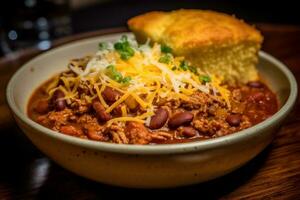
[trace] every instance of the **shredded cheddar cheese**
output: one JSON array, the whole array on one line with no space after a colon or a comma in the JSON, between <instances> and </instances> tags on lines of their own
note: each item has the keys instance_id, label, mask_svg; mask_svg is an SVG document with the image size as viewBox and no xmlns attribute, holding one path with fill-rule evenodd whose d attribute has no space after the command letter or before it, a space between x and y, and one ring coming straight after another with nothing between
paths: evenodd
<instances>
[{"instance_id":1,"label":"shredded cheddar cheese","mask_svg":"<svg viewBox=\"0 0 300 200\"><path fill-rule=\"evenodd\" d=\"M221 85L223 79L210 75L211 81L203 83L199 78L200 75L206 75L198 68L193 67L190 71L184 57L175 57L171 54L162 52L160 45L156 43L151 47L148 43L140 46L133 39L129 38L130 47L127 43L123 46L119 45L117 51L112 43L107 44L108 48L99 50L89 61L85 67L77 66L74 60L69 68L73 75L59 77L63 84L57 87L59 79L54 79L54 82L49 85L48 89L50 97L58 89L65 93L65 99L81 98L78 89L84 85L89 92L89 95L85 94L84 98L89 102L98 97L100 103L105 107L107 114L129 98L133 98L140 107L146 111L138 116L128 116L126 105L121 106L122 117L114 118L106 123L110 125L115 122L123 121L134 121L143 123L148 120L154 113L155 103L161 99L189 101L189 97L198 91L211 95L225 102L229 106L229 92L226 87ZM115 90L121 93L120 98L110 105L103 98L102 93L106 87L110 87ZM181 66L184 61L185 66Z\"/></svg>"},{"instance_id":2,"label":"shredded cheddar cheese","mask_svg":"<svg viewBox=\"0 0 300 200\"><path fill-rule=\"evenodd\" d=\"M127 110L125 105L124 104L121 108L122 113L122 117L126 117L127 115Z\"/></svg>"},{"instance_id":3,"label":"shredded cheddar cheese","mask_svg":"<svg viewBox=\"0 0 300 200\"><path fill-rule=\"evenodd\" d=\"M109 107L103 98L101 93L102 93L105 88L105 84L104 86L103 84L100 90L99 89L98 85L95 85L94 87L97 93L99 99L102 105L106 108L108 108Z\"/></svg>"},{"instance_id":4,"label":"shredded cheddar cheese","mask_svg":"<svg viewBox=\"0 0 300 200\"><path fill-rule=\"evenodd\" d=\"M112 123L117 122L121 122L132 121L142 123L144 123L144 121L135 117L117 117L119 118L114 118L110 120L107 122L107 126L111 126Z\"/></svg>"}]
</instances>

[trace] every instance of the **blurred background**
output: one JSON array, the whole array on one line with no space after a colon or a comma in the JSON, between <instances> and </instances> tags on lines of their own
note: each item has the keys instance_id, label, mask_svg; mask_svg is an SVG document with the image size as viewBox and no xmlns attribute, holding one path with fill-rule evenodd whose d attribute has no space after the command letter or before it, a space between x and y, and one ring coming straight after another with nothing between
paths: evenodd
<instances>
[{"instance_id":1,"label":"blurred background","mask_svg":"<svg viewBox=\"0 0 300 200\"><path fill-rule=\"evenodd\" d=\"M153 0L11 0L3 2L0 8L0 57L8 55L16 51L28 48L36 48L42 50L46 50L51 48L52 42L55 39L74 34L106 28L126 26L127 19L138 14L153 10L171 10L181 8L189 8L210 9L225 12L229 14L234 14L239 17L250 23L269 23L295 25L300 26L300 14L297 2L293 0L267 1L243 0L244 1L232 0L167 0L163 1Z\"/></svg>"}]
</instances>

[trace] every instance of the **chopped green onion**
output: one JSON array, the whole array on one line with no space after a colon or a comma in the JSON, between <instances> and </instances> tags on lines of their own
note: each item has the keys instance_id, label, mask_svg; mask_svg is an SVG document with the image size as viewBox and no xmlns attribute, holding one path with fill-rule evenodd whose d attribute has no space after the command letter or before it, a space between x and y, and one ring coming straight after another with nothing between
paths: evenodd
<instances>
[{"instance_id":1,"label":"chopped green onion","mask_svg":"<svg viewBox=\"0 0 300 200\"><path fill-rule=\"evenodd\" d=\"M114 72L112 73L116 72L116 70L115 65L108 65L106 68L106 70L110 70L107 72Z\"/></svg>"},{"instance_id":2,"label":"chopped green onion","mask_svg":"<svg viewBox=\"0 0 300 200\"><path fill-rule=\"evenodd\" d=\"M107 73L108 76L114 80L120 83L128 84L131 80L131 77L127 76L129 77L123 77L121 73L117 71L114 65L110 65L106 67Z\"/></svg>"},{"instance_id":3,"label":"chopped green onion","mask_svg":"<svg viewBox=\"0 0 300 200\"><path fill-rule=\"evenodd\" d=\"M108 48L108 44L105 42L100 42L98 45L98 49L101 50L106 50Z\"/></svg>"},{"instance_id":4,"label":"chopped green onion","mask_svg":"<svg viewBox=\"0 0 300 200\"><path fill-rule=\"evenodd\" d=\"M171 61L171 57L172 58L170 54L166 54L162 55L158 61L161 63L166 63L167 64Z\"/></svg>"},{"instance_id":5,"label":"chopped green onion","mask_svg":"<svg viewBox=\"0 0 300 200\"><path fill-rule=\"evenodd\" d=\"M174 66L170 69L174 71L178 68L175 66Z\"/></svg>"},{"instance_id":6,"label":"chopped green onion","mask_svg":"<svg viewBox=\"0 0 300 200\"><path fill-rule=\"evenodd\" d=\"M198 73L197 68L192 66L188 66L189 71L190 71L195 74L197 75Z\"/></svg>"},{"instance_id":7,"label":"chopped green onion","mask_svg":"<svg viewBox=\"0 0 300 200\"><path fill-rule=\"evenodd\" d=\"M121 41L125 42L129 40L128 39L127 35L122 35L121 37Z\"/></svg>"},{"instance_id":8,"label":"chopped green onion","mask_svg":"<svg viewBox=\"0 0 300 200\"><path fill-rule=\"evenodd\" d=\"M211 78L209 76L205 75L201 75L200 77L199 75L199 80L203 82L204 83L206 83L211 82Z\"/></svg>"},{"instance_id":9,"label":"chopped green onion","mask_svg":"<svg viewBox=\"0 0 300 200\"><path fill-rule=\"evenodd\" d=\"M134 52L135 53L133 48L131 47L129 42L128 41L127 36L123 35L120 41L114 44L114 46L115 50L119 53L122 60L127 60L133 56L134 56Z\"/></svg>"},{"instance_id":10,"label":"chopped green onion","mask_svg":"<svg viewBox=\"0 0 300 200\"><path fill-rule=\"evenodd\" d=\"M189 68L188 63L185 61L181 61L180 66L179 64L180 69L185 70L183 71L187 71Z\"/></svg>"},{"instance_id":11,"label":"chopped green onion","mask_svg":"<svg viewBox=\"0 0 300 200\"><path fill-rule=\"evenodd\" d=\"M179 68L183 70L183 71L187 71L188 70L193 73L197 75L198 75L198 72L196 67L188 65L188 62L184 60L182 61L181 62Z\"/></svg>"},{"instance_id":12,"label":"chopped green onion","mask_svg":"<svg viewBox=\"0 0 300 200\"><path fill-rule=\"evenodd\" d=\"M121 81L123 77L121 73L117 71L114 65L110 65L106 68L107 70L107 75L114 80L117 80L115 81L119 82Z\"/></svg>"},{"instance_id":13,"label":"chopped green onion","mask_svg":"<svg viewBox=\"0 0 300 200\"><path fill-rule=\"evenodd\" d=\"M129 76L125 77L124 77L122 81L122 83L127 84L131 81L132 78Z\"/></svg>"},{"instance_id":14,"label":"chopped green onion","mask_svg":"<svg viewBox=\"0 0 300 200\"><path fill-rule=\"evenodd\" d=\"M162 44L161 47L161 52L164 53L172 53L172 48L169 47L169 46Z\"/></svg>"}]
</instances>

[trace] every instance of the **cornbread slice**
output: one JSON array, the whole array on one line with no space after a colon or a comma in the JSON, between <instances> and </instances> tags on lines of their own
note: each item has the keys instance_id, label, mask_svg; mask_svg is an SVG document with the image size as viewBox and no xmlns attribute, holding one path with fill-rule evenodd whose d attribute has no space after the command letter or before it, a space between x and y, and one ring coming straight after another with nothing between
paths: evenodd
<instances>
[{"instance_id":1,"label":"cornbread slice","mask_svg":"<svg viewBox=\"0 0 300 200\"><path fill-rule=\"evenodd\" d=\"M232 16L225 14L212 11L198 10L190 10L182 9L177 11L165 12L156 11L151 12L131 18L128 22L128 26L134 33L139 42L144 42L149 38L154 42L158 42L166 45L172 48L175 55L179 56L183 56L194 65L200 68L203 72L221 77L225 82L233 84L244 83L258 79L258 73L255 67L258 60L258 52L261 46L263 39L262 35L255 28Z\"/></svg>"}]
</instances>

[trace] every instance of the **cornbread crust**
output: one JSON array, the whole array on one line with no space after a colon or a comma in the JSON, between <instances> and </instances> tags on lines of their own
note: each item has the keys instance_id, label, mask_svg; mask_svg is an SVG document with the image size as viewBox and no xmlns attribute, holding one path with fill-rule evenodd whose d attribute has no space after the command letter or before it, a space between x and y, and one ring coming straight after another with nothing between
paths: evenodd
<instances>
[{"instance_id":1,"label":"cornbread crust","mask_svg":"<svg viewBox=\"0 0 300 200\"><path fill-rule=\"evenodd\" d=\"M261 46L263 39L262 35L255 28L232 16L214 11L198 10L190 10L183 9L170 12L164 12L156 11L147 13L133 18L128 21L128 26L135 34L138 41L143 42L148 38L156 42L163 43L171 47L175 55L185 56L193 64L208 73L222 76L226 82L236 83L237 82L246 82L258 79L258 75L255 66L257 62L257 54Z\"/></svg>"}]
</instances>

